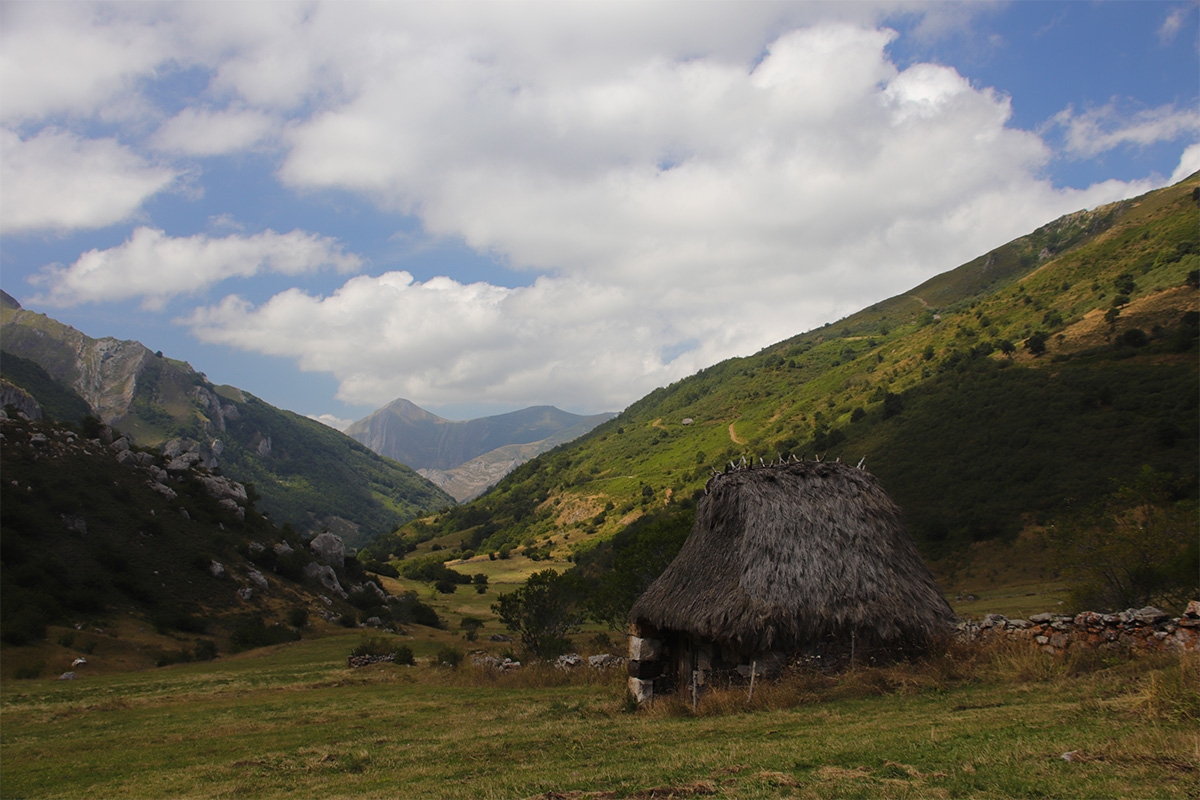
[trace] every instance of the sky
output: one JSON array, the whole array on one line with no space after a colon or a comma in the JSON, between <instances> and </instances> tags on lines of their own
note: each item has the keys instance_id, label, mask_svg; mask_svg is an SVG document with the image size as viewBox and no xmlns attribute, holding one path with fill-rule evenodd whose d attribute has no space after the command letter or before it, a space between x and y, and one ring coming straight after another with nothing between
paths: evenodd
<instances>
[{"instance_id":1,"label":"sky","mask_svg":"<svg viewBox=\"0 0 1200 800\"><path fill-rule=\"evenodd\" d=\"M24 305L94 336L134 339L278 406L343 426L400 397L452 420L547 404L580 414L619 410L648 393L726 358L745 355L898 294L1066 213L1142 194L1200 170L1200 4L1193 2L691 2L451 1L444 2L84 3L0 2L0 286Z\"/></svg>"}]
</instances>

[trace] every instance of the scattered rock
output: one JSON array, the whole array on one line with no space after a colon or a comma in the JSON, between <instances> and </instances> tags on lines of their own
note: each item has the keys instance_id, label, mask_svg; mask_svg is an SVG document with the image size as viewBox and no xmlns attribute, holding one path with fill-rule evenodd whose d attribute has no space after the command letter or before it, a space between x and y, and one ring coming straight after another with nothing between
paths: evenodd
<instances>
[{"instance_id":1,"label":"scattered rock","mask_svg":"<svg viewBox=\"0 0 1200 800\"><path fill-rule=\"evenodd\" d=\"M343 566L345 555L345 545L340 536L324 531L310 542L309 546L320 560L327 564L339 567Z\"/></svg>"},{"instance_id":2,"label":"scattered rock","mask_svg":"<svg viewBox=\"0 0 1200 800\"><path fill-rule=\"evenodd\" d=\"M489 640L493 642L507 643L511 643L513 641L512 637L505 635L506 634L495 633L490 636Z\"/></svg>"},{"instance_id":3,"label":"scattered rock","mask_svg":"<svg viewBox=\"0 0 1200 800\"><path fill-rule=\"evenodd\" d=\"M478 654L473 657L472 662L476 665L502 672L520 668L522 663L507 657L502 658L487 654Z\"/></svg>"},{"instance_id":4,"label":"scattered rock","mask_svg":"<svg viewBox=\"0 0 1200 800\"><path fill-rule=\"evenodd\" d=\"M582 662L582 658L577 654L566 654L559 656L555 663L556 668L563 669L573 668L579 666Z\"/></svg>"},{"instance_id":5,"label":"scattered rock","mask_svg":"<svg viewBox=\"0 0 1200 800\"><path fill-rule=\"evenodd\" d=\"M71 671L63 673L59 678L59 680L76 680L77 676L75 672Z\"/></svg>"},{"instance_id":6,"label":"scattered rock","mask_svg":"<svg viewBox=\"0 0 1200 800\"><path fill-rule=\"evenodd\" d=\"M314 562L310 562L304 569L305 575L311 578L316 578L325 588L341 597L345 600L348 596L341 586L333 569L329 565L318 564Z\"/></svg>"},{"instance_id":7,"label":"scattered rock","mask_svg":"<svg viewBox=\"0 0 1200 800\"><path fill-rule=\"evenodd\" d=\"M68 530L74 531L83 535L87 535L88 529L85 520L80 516L60 515Z\"/></svg>"},{"instance_id":8,"label":"scattered rock","mask_svg":"<svg viewBox=\"0 0 1200 800\"><path fill-rule=\"evenodd\" d=\"M268 584L267 580L263 574L256 570L249 570L246 576L261 589L265 592L268 588Z\"/></svg>"},{"instance_id":9,"label":"scattered rock","mask_svg":"<svg viewBox=\"0 0 1200 800\"><path fill-rule=\"evenodd\" d=\"M248 601L253 597L253 589L249 587L242 587L237 590L237 595L241 600Z\"/></svg>"},{"instance_id":10,"label":"scattered rock","mask_svg":"<svg viewBox=\"0 0 1200 800\"><path fill-rule=\"evenodd\" d=\"M223 565L215 560L212 560L208 570L214 579L221 579L225 577L226 571Z\"/></svg>"},{"instance_id":11,"label":"scattered rock","mask_svg":"<svg viewBox=\"0 0 1200 800\"><path fill-rule=\"evenodd\" d=\"M389 654L373 655L349 656L347 660L348 668L358 668L378 663L394 663L396 657L394 653Z\"/></svg>"}]
</instances>

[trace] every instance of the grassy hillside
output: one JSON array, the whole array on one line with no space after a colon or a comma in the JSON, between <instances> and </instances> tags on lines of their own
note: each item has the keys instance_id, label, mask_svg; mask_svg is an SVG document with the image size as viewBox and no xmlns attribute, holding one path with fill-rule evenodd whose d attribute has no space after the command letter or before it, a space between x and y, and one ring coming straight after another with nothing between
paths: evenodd
<instances>
[{"instance_id":1,"label":"grassy hillside","mask_svg":"<svg viewBox=\"0 0 1200 800\"><path fill-rule=\"evenodd\" d=\"M580 440L521 466L479 501L405 528L401 536L478 550L516 547L561 558L589 549L641 517L689 501L717 467L734 460L817 453L866 463L905 512L927 555L992 537L1008 536L1075 501L1092 501L1148 464L1195 488L1198 471L1197 270L1200 265L1200 176L1125 203L1067 216L906 293L745 358L731 359L652 393Z\"/></svg>"}]
</instances>

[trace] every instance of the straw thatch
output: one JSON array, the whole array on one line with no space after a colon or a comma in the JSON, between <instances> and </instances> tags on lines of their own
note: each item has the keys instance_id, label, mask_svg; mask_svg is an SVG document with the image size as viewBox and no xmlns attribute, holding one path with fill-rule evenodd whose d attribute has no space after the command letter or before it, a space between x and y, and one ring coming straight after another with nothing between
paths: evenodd
<instances>
[{"instance_id":1,"label":"straw thatch","mask_svg":"<svg viewBox=\"0 0 1200 800\"><path fill-rule=\"evenodd\" d=\"M736 470L717 477L700 503L694 528L677 557L635 604L629 617L635 627L682 634L731 647L742 653L795 650L832 641L857 639L860 646L911 651L950 631L956 619L902 523L899 510L869 472L840 463L801 462L762 468Z\"/></svg>"}]
</instances>

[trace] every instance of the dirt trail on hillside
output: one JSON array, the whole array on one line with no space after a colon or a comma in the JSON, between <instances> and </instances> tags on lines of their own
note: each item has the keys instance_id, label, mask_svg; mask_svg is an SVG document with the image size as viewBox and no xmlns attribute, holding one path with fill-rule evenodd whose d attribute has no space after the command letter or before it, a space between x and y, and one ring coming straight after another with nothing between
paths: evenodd
<instances>
[{"instance_id":1,"label":"dirt trail on hillside","mask_svg":"<svg viewBox=\"0 0 1200 800\"><path fill-rule=\"evenodd\" d=\"M729 426L728 431L731 441L736 444L743 445L748 442L738 436L735 429L736 422L732 422Z\"/></svg>"}]
</instances>

